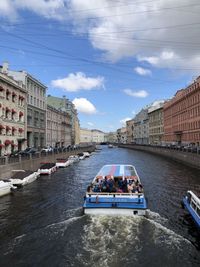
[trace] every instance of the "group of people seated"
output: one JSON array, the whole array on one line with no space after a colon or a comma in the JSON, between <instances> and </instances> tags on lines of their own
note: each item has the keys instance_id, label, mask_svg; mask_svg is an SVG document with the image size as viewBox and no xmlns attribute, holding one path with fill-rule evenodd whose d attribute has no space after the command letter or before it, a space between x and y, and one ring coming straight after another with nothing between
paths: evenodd
<instances>
[{"instance_id":1,"label":"group of people seated","mask_svg":"<svg viewBox=\"0 0 200 267\"><path fill-rule=\"evenodd\" d=\"M125 176L124 180L122 177L114 177L116 178L106 176L105 177L99 178L97 177L95 181L89 186L88 185L87 191L88 193L92 193L96 192L97 193L101 192L114 193L141 193L143 192L143 188L141 184L139 182L137 178L135 179L127 179Z\"/></svg>"}]
</instances>

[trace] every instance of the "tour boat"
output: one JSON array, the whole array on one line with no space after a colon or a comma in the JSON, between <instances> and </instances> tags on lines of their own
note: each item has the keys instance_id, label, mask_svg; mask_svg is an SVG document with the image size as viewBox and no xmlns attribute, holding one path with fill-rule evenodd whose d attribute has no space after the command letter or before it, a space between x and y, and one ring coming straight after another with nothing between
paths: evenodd
<instances>
[{"instance_id":1,"label":"tour boat","mask_svg":"<svg viewBox=\"0 0 200 267\"><path fill-rule=\"evenodd\" d=\"M41 175L45 174L43 175L50 175L50 174L55 172L57 169L56 164L54 163L43 163L38 170L39 174Z\"/></svg>"},{"instance_id":2,"label":"tour boat","mask_svg":"<svg viewBox=\"0 0 200 267\"><path fill-rule=\"evenodd\" d=\"M185 197L183 199L183 205L188 211L191 215L193 219L199 228L200 228L200 198L195 195L192 191L187 191L187 193Z\"/></svg>"},{"instance_id":3,"label":"tour boat","mask_svg":"<svg viewBox=\"0 0 200 267\"><path fill-rule=\"evenodd\" d=\"M39 175L39 172L36 172L24 170L13 170L12 173L11 178L9 179L12 185L17 186L17 187L26 185L31 183L37 179Z\"/></svg>"},{"instance_id":4,"label":"tour boat","mask_svg":"<svg viewBox=\"0 0 200 267\"><path fill-rule=\"evenodd\" d=\"M118 164L113 165L104 165L93 179L92 183L88 186L83 207L85 214L96 215L125 215L129 216L136 215L146 215L147 207L147 202L144 195L143 188L141 184L140 179L134 166L130 165Z\"/></svg>"},{"instance_id":5,"label":"tour boat","mask_svg":"<svg viewBox=\"0 0 200 267\"><path fill-rule=\"evenodd\" d=\"M57 168L62 167L67 167L68 166L73 162L67 158L59 158L57 159L56 160L56 167L59 167Z\"/></svg>"},{"instance_id":6,"label":"tour boat","mask_svg":"<svg viewBox=\"0 0 200 267\"><path fill-rule=\"evenodd\" d=\"M0 183L0 197L8 194L11 193L12 189L13 189L17 188L13 186L9 180L5 181L1 180Z\"/></svg>"}]
</instances>

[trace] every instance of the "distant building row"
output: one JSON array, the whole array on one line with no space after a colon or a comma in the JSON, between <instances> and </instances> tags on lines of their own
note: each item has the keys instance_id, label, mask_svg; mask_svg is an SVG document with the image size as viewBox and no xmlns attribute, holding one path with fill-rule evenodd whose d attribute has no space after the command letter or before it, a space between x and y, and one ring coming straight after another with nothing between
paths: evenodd
<instances>
[{"instance_id":1,"label":"distant building row","mask_svg":"<svg viewBox=\"0 0 200 267\"><path fill-rule=\"evenodd\" d=\"M78 115L73 103L64 97L60 98L51 96L46 97L46 93L47 87L28 73L24 71L11 71L8 67L8 63L4 63L0 68L0 156L2 155L9 154L15 150L21 150L27 147L41 148L45 146L60 147L77 144L80 142L80 129Z\"/></svg>"},{"instance_id":2,"label":"distant building row","mask_svg":"<svg viewBox=\"0 0 200 267\"><path fill-rule=\"evenodd\" d=\"M126 122L126 126L117 130L117 141L121 143L151 144L181 144L185 145L190 144L200 146L200 76L194 82L184 89L179 90L172 99L165 101L157 101L150 106L142 109L133 119Z\"/></svg>"}]
</instances>

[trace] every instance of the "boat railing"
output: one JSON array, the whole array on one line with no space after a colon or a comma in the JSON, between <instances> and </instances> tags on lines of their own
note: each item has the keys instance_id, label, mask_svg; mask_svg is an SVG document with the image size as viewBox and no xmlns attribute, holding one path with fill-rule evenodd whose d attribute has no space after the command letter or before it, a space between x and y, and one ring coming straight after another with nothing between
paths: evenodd
<instances>
[{"instance_id":1,"label":"boat railing","mask_svg":"<svg viewBox=\"0 0 200 267\"><path fill-rule=\"evenodd\" d=\"M190 204L190 206L191 204L194 210L196 207L200 210L200 200L192 191L188 191L188 195L189 193L191 195Z\"/></svg>"},{"instance_id":2,"label":"boat railing","mask_svg":"<svg viewBox=\"0 0 200 267\"><path fill-rule=\"evenodd\" d=\"M142 193L121 193L115 192L117 193L103 192L87 192L87 195L89 195L89 197L95 195L95 196L99 195L101 196L105 195L107 196L111 196L115 197L115 195L120 196L137 196L139 197L145 195Z\"/></svg>"}]
</instances>

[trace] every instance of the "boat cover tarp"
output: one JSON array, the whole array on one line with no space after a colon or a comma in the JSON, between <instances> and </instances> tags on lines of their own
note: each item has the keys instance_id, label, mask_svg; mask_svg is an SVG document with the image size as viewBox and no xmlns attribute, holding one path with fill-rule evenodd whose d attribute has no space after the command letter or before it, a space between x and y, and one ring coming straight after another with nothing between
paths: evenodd
<instances>
[{"instance_id":1,"label":"boat cover tarp","mask_svg":"<svg viewBox=\"0 0 200 267\"><path fill-rule=\"evenodd\" d=\"M98 177L102 176L103 177L107 176L122 177L133 177L137 176L133 167L134 166L128 165L106 165L102 167L102 168L97 175Z\"/></svg>"}]
</instances>

